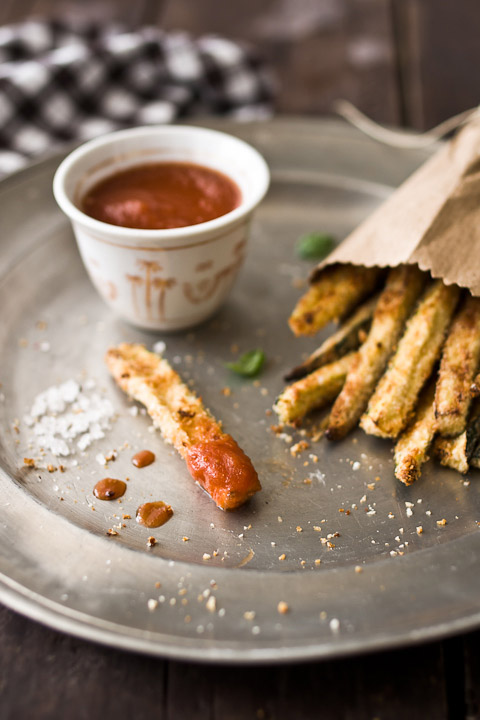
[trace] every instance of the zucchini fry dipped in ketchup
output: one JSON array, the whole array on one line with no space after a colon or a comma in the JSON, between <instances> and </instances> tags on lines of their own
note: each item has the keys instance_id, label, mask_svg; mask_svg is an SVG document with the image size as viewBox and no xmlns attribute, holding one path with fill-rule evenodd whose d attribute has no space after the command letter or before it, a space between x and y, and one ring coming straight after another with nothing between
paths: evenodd
<instances>
[{"instance_id":1,"label":"zucchini fry dipped in ketchup","mask_svg":"<svg viewBox=\"0 0 480 720\"><path fill-rule=\"evenodd\" d=\"M186 462L190 474L212 498L220 509L229 510L239 507L262 488L251 461L231 436L223 432L220 424L203 405L202 400L189 389L165 359L148 351L142 345L124 343L108 350L106 356L106 363L117 384L131 397L145 405L155 427L159 428L165 441L172 444Z\"/></svg>"}]
</instances>

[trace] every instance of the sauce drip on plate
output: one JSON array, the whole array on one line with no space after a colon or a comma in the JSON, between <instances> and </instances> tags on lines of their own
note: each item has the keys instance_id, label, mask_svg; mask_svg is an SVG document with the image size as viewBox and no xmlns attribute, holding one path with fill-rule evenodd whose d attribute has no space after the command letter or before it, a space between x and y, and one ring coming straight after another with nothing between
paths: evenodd
<instances>
[{"instance_id":1,"label":"sauce drip on plate","mask_svg":"<svg viewBox=\"0 0 480 720\"><path fill-rule=\"evenodd\" d=\"M151 464L155 461L155 454L148 450L142 450L135 454L132 459L132 464L138 468L142 468L147 466Z\"/></svg>"},{"instance_id":2,"label":"sauce drip on plate","mask_svg":"<svg viewBox=\"0 0 480 720\"><path fill-rule=\"evenodd\" d=\"M96 483L93 492L98 499L108 501L117 499L123 496L126 490L126 484L124 481L112 478L104 478Z\"/></svg>"},{"instance_id":3,"label":"sauce drip on plate","mask_svg":"<svg viewBox=\"0 0 480 720\"><path fill-rule=\"evenodd\" d=\"M166 162L135 166L112 175L93 186L82 200L81 209L88 215L97 220L114 225L139 229L164 229L184 227L199 224L222 216L236 208L241 203L241 192L235 182L225 175L215 170L195 164L176 162Z\"/></svg>"},{"instance_id":4,"label":"sauce drip on plate","mask_svg":"<svg viewBox=\"0 0 480 720\"><path fill-rule=\"evenodd\" d=\"M145 527L152 528L160 527L170 520L173 515L173 509L167 504L162 501L156 501L143 504L137 509L136 516L136 521Z\"/></svg>"}]
</instances>

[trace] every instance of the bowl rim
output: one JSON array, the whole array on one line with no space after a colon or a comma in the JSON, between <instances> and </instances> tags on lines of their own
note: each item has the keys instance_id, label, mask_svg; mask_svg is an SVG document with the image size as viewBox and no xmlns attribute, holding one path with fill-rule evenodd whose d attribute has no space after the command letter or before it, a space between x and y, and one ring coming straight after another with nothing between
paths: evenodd
<instances>
[{"instance_id":1,"label":"bowl rim","mask_svg":"<svg viewBox=\"0 0 480 720\"><path fill-rule=\"evenodd\" d=\"M252 145L231 134L209 128L186 125L161 125L159 126L142 126L111 132L83 143L64 158L56 170L53 181L53 193L58 206L72 222L80 224L94 233L131 241L135 244L145 241L161 241L190 238L203 235L227 227L241 220L247 215L261 202L270 185L270 171L265 159ZM248 201L242 200L238 207L223 215L205 222L178 228L160 229L152 229L130 228L111 224L92 218L77 207L67 194L65 188L67 177L74 169L76 164L89 153L112 143L126 141L132 138L148 136L157 137L170 135L198 135L214 140L221 136L238 146L238 150L248 152L256 166L256 171L260 180L259 189Z\"/></svg>"}]
</instances>

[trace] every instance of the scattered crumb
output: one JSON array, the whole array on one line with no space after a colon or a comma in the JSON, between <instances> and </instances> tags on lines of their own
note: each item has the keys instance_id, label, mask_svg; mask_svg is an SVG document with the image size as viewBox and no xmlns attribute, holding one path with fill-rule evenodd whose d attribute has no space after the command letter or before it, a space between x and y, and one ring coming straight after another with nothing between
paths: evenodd
<instances>
[{"instance_id":1,"label":"scattered crumb","mask_svg":"<svg viewBox=\"0 0 480 720\"><path fill-rule=\"evenodd\" d=\"M290 447L290 453L292 457L296 457L302 452L306 450L310 447L308 442L304 440L302 440Z\"/></svg>"},{"instance_id":2,"label":"scattered crumb","mask_svg":"<svg viewBox=\"0 0 480 720\"><path fill-rule=\"evenodd\" d=\"M277 606L277 610L279 614L286 614L288 613L290 609L288 604L284 601L280 601Z\"/></svg>"},{"instance_id":3,"label":"scattered crumb","mask_svg":"<svg viewBox=\"0 0 480 720\"><path fill-rule=\"evenodd\" d=\"M421 525L416 527L416 533L419 535L423 533L423 527Z\"/></svg>"},{"instance_id":4,"label":"scattered crumb","mask_svg":"<svg viewBox=\"0 0 480 720\"><path fill-rule=\"evenodd\" d=\"M333 633L338 633L340 629L340 623L338 619L336 618L332 618L329 623L330 629Z\"/></svg>"},{"instance_id":5,"label":"scattered crumb","mask_svg":"<svg viewBox=\"0 0 480 720\"><path fill-rule=\"evenodd\" d=\"M158 600L151 598L147 601L148 610L152 612L158 607Z\"/></svg>"},{"instance_id":6,"label":"scattered crumb","mask_svg":"<svg viewBox=\"0 0 480 720\"><path fill-rule=\"evenodd\" d=\"M283 553L278 557L279 561L284 561L286 559L286 555L287 554Z\"/></svg>"},{"instance_id":7,"label":"scattered crumb","mask_svg":"<svg viewBox=\"0 0 480 720\"><path fill-rule=\"evenodd\" d=\"M34 468L36 467L35 460L31 458L26 458L26 456L23 460L25 466L29 467Z\"/></svg>"},{"instance_id":8,"label":"scattered crumb","mask_svg":"<svg viewBox=\"0 0 480 720\"><path fill-rule=\"evenodd\" d=\"M221 392L224 396L229 397L232 395L232 391L230 387L226 387L222 388Z\"/></svg>"},{"instance_id":9,"label":"scattered crumb","mask_svg":"<svg viewBox=\"0 0 480 720\"><path fill-rule=\"evenodd\" d=\"M119 533L112 528L110 528L106 531L106 535L111 536L117 536L118 534ZM63 499L62 497L61 499Z\"/></svg>"},{"instance_id":10,"label":"scattered crumb","mask_svg":"<svg viewBox=\"0 0 480 720\"><path fill-rule=\"evenodd\" d=\"M256 613L253 611L245 611L243 615L244 619L251 621L252 621L255 619Z\"/></svg>"},{"instance_id":11,"label":"scattered crumb","mask_svg":"<svg viewBox=\"0 0 480 720\"><path fill-rule=\"evenodd\" d=\"M208 599L206 603L206 607L208 611L212 613L215 612L216 608L216 599L212 594Z\"/></svg>"},{"instance_id":12,"label":"scattered crumb","mask_svg":"<svg viewBox=\"0 0 480 720\"><path fill-rule=\"evenodd\" d=\"M321 564L321 559L317 558L314 562L317 566Z\"/></svg>"},{"instance_id":13,"label":"scattered crumb","mask_svg":"<svg viewBox=\"0 0 480 720\"><path fill-rule=\"evenodd\" d=\"M208 553L204 553L202 557L203 560L209 560L211 559L211 555Z\"/></svg>"},{"instance_id":14,"label":"scattered crumb","mask_svg":"<svg viewBox=\"0 0 480 720\"><path fill-rule=\"evenodd\" d=\"M355 572L357 573L361 573L363 572L363 568L361 566L357 565L356 567L355 565Z\"/></svg>"},{"instance_id":15,"label":"scattered crumb","mask_svg":"<svg viewBox=\"0 0 480 720\"><path fill-rule=\"evenodd\" d=\"M439 526L446 526L447 524L447 522L445 518L440 519L442 520L437 520L436 523Z\"/></svg>"},{"instance_id":16,"label":"scattered crumb","mask_svg":"<svg viewBox=\"0 0 480 720\"><path fill-rule=\"evenodd\" d=\"M182 539L183 542L188 542L189 540L190 539L186 536L183 536Z\"/></svg>"},{"instance_id":17,"label":"scattered crumb","mask_svg":"<svg viewBox=\"0 0 480 720\"><path fill-rule=\"evenodd\" d=\"M147 539L146 545L148 546L146 547L151 547L155 546L157 542L155 537L151 536Z\"/></svg>"}]
</instances>

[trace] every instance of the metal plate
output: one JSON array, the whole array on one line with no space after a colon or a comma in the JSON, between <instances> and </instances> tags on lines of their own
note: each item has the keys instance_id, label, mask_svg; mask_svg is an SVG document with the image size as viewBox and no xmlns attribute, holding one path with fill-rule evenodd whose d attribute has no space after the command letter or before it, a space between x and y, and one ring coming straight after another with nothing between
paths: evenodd
<instances>
[{"instance_id":1,"label":"metal plate","mask_svg":"<svg viewBox=\"0 0 480 720\"><path fill-rule=\"evenodd\" d=\"M107 644L171 657L239 662L276 661L338 655L408 643L470 628L479 623L480 494L475 476L467 486L462 477L431 464L418 484L408 489L393 480L390 444L356 433L335 447L322 440L294 459L287 443L269 430L274 418L265 415L283 385L282 373L318 344L316 339L294 340L285 321L299 293L291 279L305 277L310 267L295 258L293 246L300 233L321 228L342 238L426 157L423 152L402 152L380 146L338 122L280 120L243 126L214 124L251 142L265 155L273 172L273 185L254 222L248 260L231 298L217 316L194 332L165 336L166 353L251 457L261 476L263 491L246 508L224 514L191 482L183 462L149 428L148 418L127 412L131 404L111 382L102 360L106 347L123 340L144 342L150 347L158 337L135 330L113 317L94 292L81 265L69 225L52 200L51 180L60 158L46 160L4 181L0 187L1 227L0 290L0 377L4 399L0 406L2 476L0 484L0 599L9 606L58 629ZM29 431L21 420L39 391L70 377L94 377L119 413L108 437L97 442L65 473L27 470L22 457L33 453L28 447ZM104 536L122 512L134 516L138 504L160 498L174 506L174 519L153 533L159 543L152 549L145 547L149 532L130 519L114 538ZM107 473L95 460L96 453L118 448L128 442L107 474L130 479L122 504L94 501L93 484ZM269 360L260 384L233 377L224 367L234 344L242 351L262 345ZM155 451L158 461L141 471L131 467L133 451L146 447ZM209 612L204 596L210 591L216 598L216 612ZM155 611L148 611L147 600L163 597ZM276 606L283 599L291 611L280 616ZM336 532L331 551L320 539ZM246 610L255 612L254 620L243 617ZM49 352L40 351L42 341L49 343ZM404 502L414 502L411 517ZM19 434L11 424L20 418Z\"/></svg>"}]
</instances>

